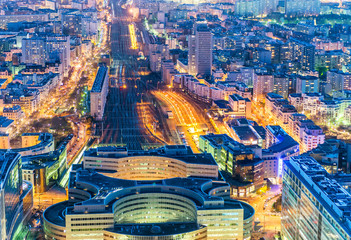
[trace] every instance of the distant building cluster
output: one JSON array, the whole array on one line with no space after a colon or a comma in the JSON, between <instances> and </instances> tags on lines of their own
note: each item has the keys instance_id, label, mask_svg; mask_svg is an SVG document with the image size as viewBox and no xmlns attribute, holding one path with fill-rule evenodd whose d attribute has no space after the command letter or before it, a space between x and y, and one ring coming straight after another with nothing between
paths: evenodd
<instances>
[{"instance_id":1,"label":"distant building cluster","mask_svg":"<svg viewBox=\"0 0 351 240\"><path fill-rule=\"evenodd\" d=\"M226 124L233 119L246 118L258 121L269 120L269 124L277 124L299 144L301 152L307 152L324 143L326 136L325 130L334 121L336 126L346 126L350 124L351 88L351 71L350 38L351 30L347 24L340 23L334 25L322 24L308 19L323 15L327 9L338 14L349 15L350 4L344 3L342 7L329 3L322 3L318 0L306 0L299 2L287 0L283 1L261 0L240 0L235 2L193 5L167 3L135 2L140 14L144 17L147 31L144 37L149 40L144 42L149 46L150 65L153 72L160 72L163 82L174 89L185 93L196 100L211 104L208 114L212 119L220 121ZM284 25L284 21L298 18L304 20ZM266 17L267 23L260 22L259 17ZM240 134L231 128L234 136Z\"/></svg>"},{"instance_id":2,"label":"distant building cluster","mask_svg":"<svg viewBox=\"0 0 351 240\"><path fill-rule=\"evenodd\" d=\"M277 209L281 189L281 214L277 218L281 223L280 238L285 240L306 239L351 239L351 144L340 139L351 138L351 28L350 24L351 2L330 3L317 0L197 0L157 1L145 0L119 1L116 5L104 0L0 1L0 240L27 239L24 229L29 226L28 233L33 233L33 196L39 196L56 184L67 188L66 200L49 206L39 217L45 240L86 239L96 240L131 239L247 240L263 234L258 222L271 214L258 204L274 199ZM58 116L60 111L49 106L61 103L51 97L53 93L70 93L68 101L77 101L78 93L85 97L88 90L88 97L80 102L88 106L96 135L101 131L108 144L99 145L100 139L86 138L91 118L82 124L75 108L66 109L75 131L56 144L54 132L24 133L15 128L32 116L34 121L43 117ZM106 124L105 110L110 87L121 82L125 84L119 90L129 93L112 96L141 99L142 104L127 104L138 114L119 113L120 105L111 110L115 122ZM183 108L178 112L169 110L158 102L144 103L155 91L170 99L179 93L193 102L204 121L198 123L189 107L177 98L174 108ZM133 150L110 142L142 137L150 132L137 131L142 124L147 128L151 120L155 141L146 143L156 147L146 150ZM111 40L111 49L105 39L115 37L109 26L118 23L121 38ZM73 87L66 83L72 78L79 80L94 79L91 90L76 80ZM159 145L159 142L188 143L186 139L193 139L197 151L186 145ZM22 140L20 149L10 147L10 137L15 135ZM183 119L182 124L166 129L169 122L188 116L191 123ZM101 63L88 70L91 61L101 54ZM268 188L274 185L281 187L272 198ZM126 118L141 117L128 122L118 120L120 115ZM115 16L114 6L121 7L121 16ZM130 80L137 82L131 90L125 83ZM160 119L159 107L169 120ZM128 50L134 50L135 56L127 56ZM149 114L158 115L158 119L150 119ZM253 200L250 204L236 199ZM116 64L120 67L115 78L115 71ZM122 34L124 26L130 33ZM130 49L123 49L127 44L130 40ZM135 122L131 129L124 127ZM153 74L148 75L147 64ZM158 135L168 136L163 140ZM66 91L74 87L75 92Z\"/></svg>"},{"instance_id":3,"label":"distant building cluster","mask_svg":"<svg viewBox=\"0 0 351 240\"><path fill-rule=\"evenodd\" d=\"M216 161L222 174L231 186L231 195L234 197L247 197L255 193L267 184L267 179L275 184L279 183L282 176L282 171L283 161L289 159L290 157L299 155L299 144L291 137L279 126L266 126L266 128L256 125L252 125L246 121L241 121L235 126L231 126L233 132L235 137L234 139L224 134L212 134L200 136L199 149L203 152L210 153Z\"/></svg>"},{"instance_id":4,"label":"distant building cluster","mask_svg":"<svg viewBox=\"0 0 351 240\"><path fill-rule=\"evenodd\" d=\"M28 115L39 110L44 100L46 100L52 92L61 89L64 80L71 76L71 69L83 55L91 53L94 44L100 41L100 14L96 8L96 1L81 2L77 1L62 1L58 2L50 1L31 3L1 1L0 6L0 91L0 113L14 122L9 127L23 120L23 116ZM1 131L6 134L11 130L3 128Z\"/></svg>"},{"instance_id":5,"label":"distant building cluster","mask_svg":"<svg viewBox=\"0 0 351 240\"><path fill-rule=\"evenodd\" d=\"M74 155L70 152L78 136L69 135L55 143L54 133L32 133L33 129L19 129L27 121L37 120L52 114L57 110L48 106L58 99L52 99L53 93L62 92L67 88L76 87L67 85L68 80L73 76L80 77L73 71L82 57L89 58L92 54L93 46L102 42L101 20L104 14L98 11L96 7L107 3L94 1L21 1L13 2L0 0L0 149L1 183L0 202L1 208L0 239L7 240L28 238L29 227L33 226L33 194L43 194L55 184L59 185L67 172ZM104 87L95 86L95 90L99 91L103 90L98 112L96 118L103 114L104 102L107 94L108 73L107 80L101 81L97 80L96 84ZM15 144L9 141L15 136L21 140L21 145L14 149ZM40 201L36 211L41 210ZM49 111L42 112L43 107ZM71 101L77 101L74 97Z\"/></svg>"},{"instance_id":6,"label":"distant building cluster","mask_svg":"<svg viewBox=\"0 0 351 240\"><path fill-rule=\"evenodd\" d=\"M346 97L333 96L350 90L350 45L349 40L346 36L351 33L346 24L336 24L332 26L325 24L320 24L307 20L292 24L279 24L272 20L265 25L261 22L241 19L236 16L247 16L258 17L280 12L283 17L302 17L319 15L323 9L330 7L338 9L335 5L322 3L317 0L305 0L300 3L295 1L240 0L233 3L217 3L210 6L205 3L199 6L171 3L136 2L140 15L146 18L145 23L149 31L144 35L145 41L149 48L150 69L154 72L160 72L165 84L184 91L196 99L222 106L229 106L229 96L235 94L254 102L264 102L267 94L273 92L279 94L286 100L292 94L299 94L320 93L327 96L325 109L333 108L334 98L344 98L341 108L336 102L334 108L342 111L350 105ZM348 14L349 5L345 4L343 14ZM232 109L235 115L250 116ZM167 35L165 39L160 37L161 33Z\"/></svg>"},{"instance_id":7,"label":"distant building cluster","mask_svg":"<svg viewBox=\"0 0 351 240\"><path fill-rule=\"evenodd\" d=\"M285 0L281 1L273 0L240 0L235 2L235 13L241 16L264 16L271 13L275 12L279 12L288 15L302 15L306 16L311 15L318 15L320 12L321 4L321 0L306 0L299 2L292 0Z\"/></svg>"},{"instance_id":8,"label":"distant building cluster","mask_svg":"<svg viewBox=\"0 0 351 240\"><path fill-rule=\"evenodd\" d=\"M286 99L279 95L274 93L268 93L266 99L265 112L269 114L273 119L276 122L284 129L300 144L301 152L305 152L317 147L320 144L324 143L325 135L322 129L311 120L306 117L306 115L298 113L295 107L289 103Z\"/></svg>"}]
</instances>

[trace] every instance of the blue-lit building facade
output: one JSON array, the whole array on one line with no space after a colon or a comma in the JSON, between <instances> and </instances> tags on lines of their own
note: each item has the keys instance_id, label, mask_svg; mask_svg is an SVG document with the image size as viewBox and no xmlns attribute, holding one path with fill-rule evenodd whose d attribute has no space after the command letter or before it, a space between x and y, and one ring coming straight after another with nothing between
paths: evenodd
<instances>
[{"instance_id":1,"label":"blue-lit building facade","mask_svg":"<svg viewBox=\"0 0 351 240\"><path fill-rule=\"evenodd\" d=\"M351 233L351 195L338 181L333 175L328 174L326 170L314 159L308 156L293 157L284 163L283 174L282 203L282 236L284 240L311 239L326 239L331 240L350 239Z\"/></svg>"},{"instance_id":2,"label":"blue-lit building facade","mask_svg":"<svg viewBox=\"0 0 351 240\"><path fill-rule=\"evenodd\" d=\"M199 147L200 151L210 153L216 161L221 172L225 178L232 186L231 193L233 197L246 197L255 192L265 185L268 178L271 183L281 183L283 161L289 159L290 157L299 155L299 144L291 137L279 126L268 125L264 130L265 136L265 148L256 145L246 146L237 142L225 134L210 134L200 136L199 143Z\"/></svg>"},{"instance_id":3,"label":"blue-lit building facade","mask_svg":"<svg viewBox=\"0 0 351 240\"><path fill-rule=\"evenodd\" d=\"M0 234L1 239L5 240L10 239L15 239L16 235L19 234L23 222L27 217L31 211L33 204L32 186L30 183L22 181L21 157L18 153L8 152L6 153L1 153L0 158L0 164L1 168L0 172L1 182L0 203L1 207L0 216L1 221Z\"/></svg>"}]
</instances>

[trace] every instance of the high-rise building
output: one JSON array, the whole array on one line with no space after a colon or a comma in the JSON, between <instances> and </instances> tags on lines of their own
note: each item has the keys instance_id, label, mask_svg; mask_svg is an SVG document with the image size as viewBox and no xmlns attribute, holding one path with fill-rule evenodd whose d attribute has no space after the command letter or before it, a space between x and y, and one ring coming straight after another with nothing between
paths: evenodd
<instances>
[{"instance_id":1,"label":"high-rise building","mask_svg":"<svg viewBox=\"0 0 351 240\"><path fill-rule=\"evenodd\" d=\"M6 27L9 23L20 22L44 22L49 21L50 17L49 18L50 14L46 13L41 13L37 14L33 13L28 13L30 14L12 14L0 15L0 27L2 28L6 28Z\"/></svg>"},{"instance_id":2,"label":"high-rise building","mask_svg":"<svg viewBox=\"0 0 351 240\"><path fill-rule=\"evenodd\" d=\"M274 83L273 92L278 94L286 98L288 97L289 89L289 79L287 76L283 75L274 75Z\"/></svg>"},{"instance_id":3,"label":"high-rise building","mask_svg":"<svg viewBox=\"0 0 351 240\"><path fill-rule=\"evenodd\" d=\"M22 41L22 62L24 63L35 64L39 65L44 66L47 59L47 55L46 42L45 38L35 37L31 38L24 38Z\"/></svg>"},{"instance_id":4,"label":"high-rise building","mask_svg":"<svg viewBox=\"0 0 351 240\"><path fill-rule=\"evenodd\" d=\"M70 62L71 58L70 53L71 53L70 44L70 36L56 35L52 35L54 36L47 36L46 39L46 50L48 54L48 60L54 59L58 57L63 65L64 73L68 74L70 66Z\"/></svg>"},{"instance_id":5,"label":"high-rise building","mask_svg":"<svg viewBox=\"0 0 351 240\"><path fill-rule=\"evenodd\" d=\"M241 77L241 81L245 83L248 87L253 87L255 76L256 78L255 69L253 68L247 67L244 67L240 68Z\"/></svg>"},{"instance_id":6,"label":"high-rise building","mask_svg":"<svg viewBox=\"0 0 351 240\"><path fill-rule=\"evenodd\" d=\"M335 69L342 70L347 65L350 63L350 55L346 53L345 53L341 50L327 51L321 50L317 50L315 56L315 68L320 68Z\"/></svg>"},{"instance_id":7,"label":"high-rise building","mask_svg":"<svg viewBox=\"0 0 351 240\"><path fill-rule=\"evenodd\" d=\"M26 38L22 39L22 61L23 63L40 65L44 67L46 63L51 61L54 62L59 60L63 66L64 73L68 74L70 63L71 56L70 55L71 51L70 46L70 37L61 35L51 35L49 36Z\"/></svg>"},{"instance_id":8,"label":"high-rise building","mask_svg":"<svg viewBox=\"0 0 351 240\"><path fill-rule=\"evenodd\" d=\"M319 91L319 78L314 76L300 76L300 74L297 78L296 83L296 93L318 93Z\"/></svg>"},{"instance_id":9,"label":"high-rise building","mask_svg":"<svg viewBox=\"0 0 351 240\"><path fill-rule=\"evenodd\" d=\"M266 94L272 92L274 87L274 80L273 75L267 74L256 74L256 75L253 82L253 100L257 102L257 101L261 101L265 98Z\"/></svg>"},{"instance_id":10,"label":"high-rise building","mask_svg":"<svg viewBox=\"0 0 351 240\"><path fill-rule=\"evenodd\" d=\"M150 68L152 72L160 72L161 70L162 65L163 61L168 60L169 58L169 47L166 45L158 43L154 44L149 44L150 58Z\"/></svg>"},{"instance_id":11,"label":"high-rise building","mask_svg":"<svg viewBox=\"0 0 351 240\"><path fill-rule=\"evenodd\" d=\"M197 23L196 25L195 40L195 58L196 74L204 75L208 75L207 76L212 74L212 34L210 30L207 25L208 24L201 23Z\"/></svg>"},{"instance_id":12,"label":"high-rise building","mask_svg":"<svg viewBox=\"0 0 351 240\"><path fill-rule=\"evenodd\" d=\"M291 157L292 158L284 163L283 172L282 203L282 220L281 224L282 230L282 239L290 240L301 239L324 239L333 240L350 239L351 235L351 220L350 216L351 208L351 196L349 191L342 187L342 185L350 186L346 182L350 175L346 175L340 178L329 174L316 160L308 156ZM345 181L340 184L339 181Z\"/></svg>"},{"instance_id":13,"label":"high-rise building","mask_svg":"<svg viewBox=\"0 0 351 240\"><path fill-rule=\"evenodd\" d=\"M344 114L345 118L344 121L349 124L351 124L351 105L349 106L346 108L345 107Z\"/></svg>"},{"instance_id":14,"label":"high-rise building","mask_svg":"<svg viewBox=\"0 0 351 240\"><path fill-rule=\"evenodd\" d=\"M285 0L285 13L288 15L317 15L320 13L321 1L319 0L304 0L300 1L292 0Z\"/></svg>"},{"instance_id":15,"label":"high-rise building","mask_svg":"<svg viewBox=\"0 0 351 240\"><path fill-rule=\"evenodd\" d=\"M310 71L315 70L315 46L309 43L301 41L297 39L291 38L290 41L289 45L291 54L291 60L297 62L299 67L303 70Z\"/></svg>"},{"instance_id":16,"label":"high-rise building","mask_svg":"<svg viewBox=\"0 0 351 240\"><path fill-rule=\"evenodd\" d=\"M264 12L264 10L261 3L263 1L259 0L240 0L235 2L235 13L240 16L255 16L262 15Z\"/></svg>"},{"instance_id":17,"label":"high-rise building","mask_svg":"<svg viewBox=\"0 0 351 240\"><path fill-rule=\"evenodd\" d=\"M90 93L90 107L91 115L98 120L102 120L104 113L105 105L108 92L109 80L108 67L104 66L106 65L101 65L99 68L95 78L94 83L92 89Z\"/></svg>"},{"instance_id":18,"label":"high-rise building","mask_svg":"<svg viewBox=\"0 0 351 240\"><path fill-rule=\"evenodd\" d=\"M23 222L31 212L33 204L33 198L32 185L28 182L22 182L22 170L21 155L13 152L2 152L0 155L0 165L1 169L0 176L1 183L0 188L0 204L1 208L0 215L0 239L5 240L16 239L16 236L20 233L21 227Z\"/></svg>"},{"instance_id":19,"label":"high-rise building","mask_svg":"<svg viewBox=\"0 0 351 240\"><path fill-rule=\"evenodd\" d=\"M351 74L349 73L345 73L341 71L337 70L332 70L327 72L327 83L331 85L330 86L333 91L337 91L344 90L344 89L351 90Z\"/></svg>"},{"instance_id":20,"label":"high-rise building","mask_svg":"<svg viewBox=\"0 0 351 240\"><path fill-rule=\"evenodd\" d=\"M280 64L284 59L285 61L283 47L285 47L285 44L279 41L275 42L269 42L265 44L265 49L270 51L271 53L271 58L272 64Z\"/></svg>"},{"instance_id":21,"label":"high-rise building","mask_svg":"<svg viewBox=\"0 0 351 240\"><path fill-rule=\"evenodd\" d=\"M189 35L188 38L188 73L192 75L196 75L196 57L195 53L196 49L196 39L195 35Z\"/></svg>"},{"instance_id":22,"label":"high-rise building","mask_svg":"<svg viewBox=\"0 0 351 240\"><path fill-rule=\"evenodd\" d=\"M78 36L82 34L82 18L85 16L81 15L68 13L63 13L61 16L62 28L63 34L71 35L75 35Z\"/></svg>"}]
</instances>

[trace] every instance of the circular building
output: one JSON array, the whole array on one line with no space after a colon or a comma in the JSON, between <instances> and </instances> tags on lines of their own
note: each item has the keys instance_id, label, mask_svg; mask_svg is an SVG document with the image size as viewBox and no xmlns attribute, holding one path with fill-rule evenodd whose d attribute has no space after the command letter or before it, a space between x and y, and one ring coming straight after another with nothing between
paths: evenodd
<instances>
[{"instance_id":1,"label":"circular building","mask_svg":"<svg viewBox=\"0 0 351 240\"><path fill-rule=\"evenodd\" d=\"M146 240L153 239L248 239L251 235L254 214L254 209L248 204L230 199L230 186L216 177L209 177L191 176L192 171L195 175L202 171L206 172L206 166L212 167L207 158L207 154L179 155L175 157L169 155L155 156L122 156L117 158L109 153L110 157L120 164L115 170L101 173L91 169L79 169L71 173L68 189L69 197L68 201L51 206L44 213L44 226L47 239L142 239ZM191 171L187 169L187 164L191 164ZM201 159L204 159L205 164L201 164ZM103 161L107 162L105 154ZM98 169L104 171L109 169Z\"/></svg>"}]
</instances>

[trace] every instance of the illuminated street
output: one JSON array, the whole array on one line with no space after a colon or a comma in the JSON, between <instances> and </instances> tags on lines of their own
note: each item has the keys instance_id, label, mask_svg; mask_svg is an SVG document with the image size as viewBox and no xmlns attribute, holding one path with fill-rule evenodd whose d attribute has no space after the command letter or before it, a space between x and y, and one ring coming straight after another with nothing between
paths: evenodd
<instances>
[{"instance_id":1,"label":"illuminated street","mask_svg":"<svg viewBox=\"0 0 351 240\"><path fill-rule=\"evenodd\" d=\"M257 238L262 237L266 237L271 240L274 236L274 235L281 231L281 214L273 211L272 206L274 202L275 202L280 195L281 191L276 185L274 188L267 192L262 195L255 196L247 200L255 209L255 220L257 224L258 230L256 234Z\"/></svg>"},{"instance_id":2,"label":"illuminated street","mask_svg":"<svg viewBox=\"0 0 351 240\"><path fill-rule=\"evenodd\" d=\"M66 200L67 198L65 189L61 188L57 186L54 186L47 191L43 193L37 194L35 194L34 203L34 208L39 209L45 209L50 206L56 203Z\"/></svg>"}]
</instances>

